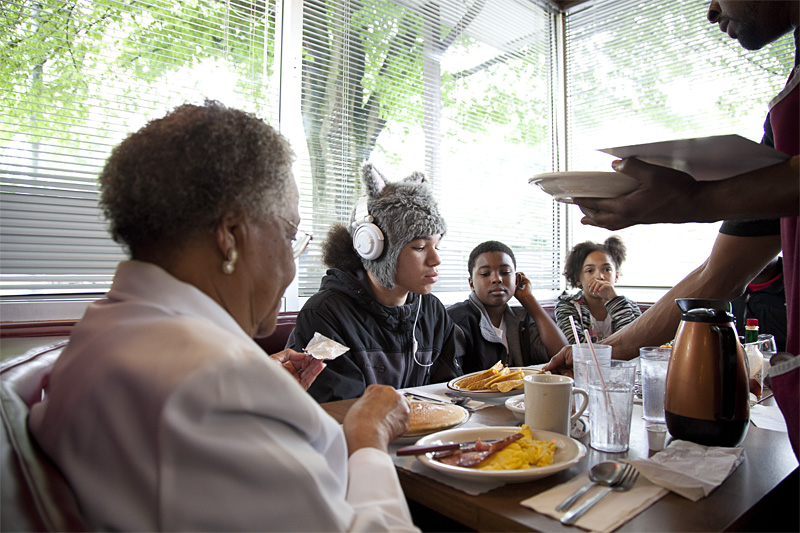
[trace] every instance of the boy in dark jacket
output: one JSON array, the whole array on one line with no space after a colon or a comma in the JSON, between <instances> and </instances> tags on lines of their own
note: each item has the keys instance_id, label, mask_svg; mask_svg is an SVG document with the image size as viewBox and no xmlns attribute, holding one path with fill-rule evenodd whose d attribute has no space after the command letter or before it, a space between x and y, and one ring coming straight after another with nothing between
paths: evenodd
<instances>
[{"instance_id":1,"label":"boy in dark jacket","mask_svg":"<svg viewBox=\"0 0 800 533\"><path fill-rule=\"evenodd\" d=\"M448 308L448 314L465 334L466 354L463 363L463 370L467 373L487 369L499 361L509 366L524 366L548 362L566 343L566 339L555 323L541 306L533 295L529 281L522 272L516 272L516 261L512 250L506 245L497 241L487 241L477 246L471 253L468 260L469 282L472 292L469 299ZM524 307L510 307L507 302L514 296Z\"/></svg>"}]
</instances>

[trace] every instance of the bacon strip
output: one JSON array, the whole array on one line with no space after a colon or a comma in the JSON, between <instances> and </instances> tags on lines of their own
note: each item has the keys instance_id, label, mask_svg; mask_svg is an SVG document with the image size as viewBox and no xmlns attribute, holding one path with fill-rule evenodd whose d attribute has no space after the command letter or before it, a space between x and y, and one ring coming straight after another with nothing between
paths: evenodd
<instances>
[{"instance_id":1,"label":"bacon strip","mask_svg":"<svg viewBox=\"0 0 800 533\"><path fill-rule=\"evenodd\" d=\"M474 446L450 452L434 455L434 459L448 465L464 467L470 468L476 466L494 454L520 439L524 436L521 432L490 444L477 440Z\"/></svg>"}]
</instances>

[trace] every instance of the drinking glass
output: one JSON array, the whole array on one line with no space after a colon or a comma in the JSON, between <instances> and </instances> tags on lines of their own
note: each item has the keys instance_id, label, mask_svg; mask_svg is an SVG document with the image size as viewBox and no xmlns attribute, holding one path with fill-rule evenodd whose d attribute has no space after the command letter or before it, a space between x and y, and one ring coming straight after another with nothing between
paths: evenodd
<instances>
[{"instance_id":1,"label":"drinking glass","mask_svg":"<svg viewBox=\"0 0 800 533\"><path fill-rule=\"evenodd\" d=\"M666 375L671 351L670 347L640 347L641 377L641 386L643 393L643 408L645 420L651 422L666 423L664 405Z\"/></svg>"},{"instance_id":2,"label":"drinking glass","mask_svg":"<svg viewBox=\"0 0 800 533\"><path fill-rule=\"evenodd\" d=\"M771 357L777 353L777 347L773 334L759 334L758 339L759 348L764 357L762 371L763 373L764 387L771 388L768 372L770 367L770 363Z\"/></svg>"},{"instance_id":3,"label":"drinking glass","mask_svg":"<svg viewBox=\"0 0 800 533\"><path fill-rule=\"evenodd\" d=\"M600 372L592 372L589 376L589 402L592 407L592 415L590 419L590 443L591 447L600 451L615 453L623 452L627 450L629 446L631 419L633 403L633 390L636 365L629 361L611 361L607 364L601 364L599 368Z\"/></svg>"},{"instance_id":4,"label":"drinking glass","mask_svg":"<svg viewBox=\"0 0 800 533\"><path fill-rule=\"evenodd\" d=\"M573 368L573 374L575 383L575 387L588 391L588 377L590 373L596 373L596 365L588 344L572 344ZM606 345L593 344L594 350L600 364L611 362L612 346ZM584 412L584 416L588 415L590 410L588 407Z\"/></svg>"}]
</instances>

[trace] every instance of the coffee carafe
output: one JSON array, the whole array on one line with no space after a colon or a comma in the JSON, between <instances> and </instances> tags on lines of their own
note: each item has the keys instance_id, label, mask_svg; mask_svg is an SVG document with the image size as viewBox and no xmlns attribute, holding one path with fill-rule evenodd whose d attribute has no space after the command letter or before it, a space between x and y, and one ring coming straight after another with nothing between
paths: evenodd
<instances>
[{"instance_id":1,"label":"coffee carafe","mask_svg":"<svg viewBox=\"0 0 800 533\"><path fill-rule=\"evenodd\" d=\"M729 302L722 300L698 299L677 299L676 303L682 311L682 317L672 349L665 384L665 413L667 426L671 435L675 438L713 446L736 446L745 438L749 422L748 374L745 364L744 351L738 340Z\"/></svg>"}]
</instances>

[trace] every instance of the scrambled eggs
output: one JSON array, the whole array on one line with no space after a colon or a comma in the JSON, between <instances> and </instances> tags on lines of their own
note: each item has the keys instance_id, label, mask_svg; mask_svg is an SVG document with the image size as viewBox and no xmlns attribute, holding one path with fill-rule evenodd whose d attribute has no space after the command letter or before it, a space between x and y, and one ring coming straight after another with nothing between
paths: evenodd
<instances>
[{"instance_id":1,"label":"scrambled eggs","mask_svg":"<svg viewBox=\"0 0 800 533\"><path fill-rule=\"evenodd\" d=\"M523 425L521 431L524 437L491 456L479 464L476 468L487 470L513 470L547 466L553 463L553 459L556 448L555 442L549 442L533 439L531 432L527 425Z\"/></svg>"}]
</instances>

